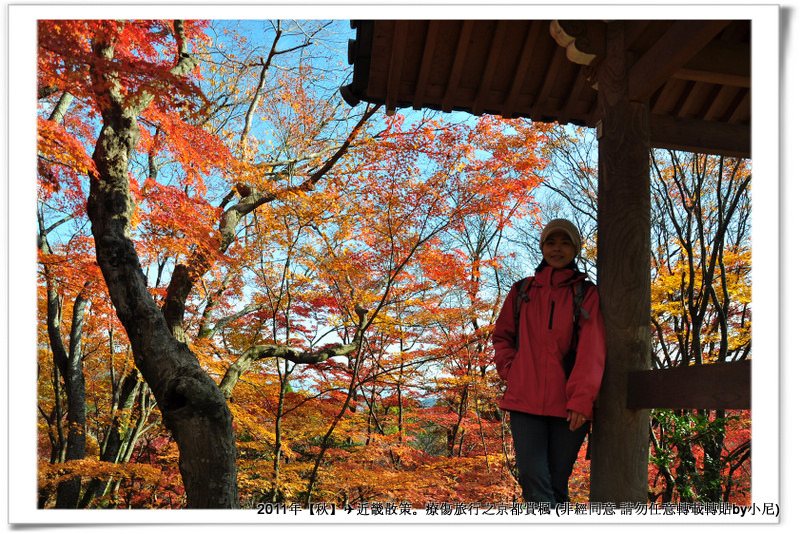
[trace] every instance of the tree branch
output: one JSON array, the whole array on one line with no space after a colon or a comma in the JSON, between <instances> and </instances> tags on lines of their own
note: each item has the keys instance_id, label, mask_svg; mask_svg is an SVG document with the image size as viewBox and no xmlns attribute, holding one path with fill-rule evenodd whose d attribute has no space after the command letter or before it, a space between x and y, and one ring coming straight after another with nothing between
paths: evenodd
<instances>
[{"instance_id":1,"label":"tree branch","mask_svg":"<svg viewBox=\"0 0 800 534\"><path fill-rule=\"evenodd\" d=\"M162 311L172 333L180 341L187 341L183 325L183 319L186 301L194 284L211 268L211 258L208 252L198 249L186 264L177 265L170 282ZM221 217L219 225L219 239L217 252L222 255L235 239L237 225L245 215L249 214L260 206L277 198L277 194L264 194L252 189L249 195L227 209ZM313 190L316 183L324 177L347 151L352 141L370 117L381 107L375 106L366 111L344 142L325 164L301 184L285 189L283 193Z\"/></svg>"},{"instance_id":2,"label":"tree branch","mask_svg":"<svg viewBox=\"0 0 800 534\"><path fill-rule=\"evenodd\" d=\"M303 351L284 345L271 344L255 345L246 350L229 368L219 385L221 391L226 398L230 398L234 388L241 375L245 373L254 362L260 360L268 358L281 358L297 364L314 364L322 362L336 356L342 356L354 353L358 350L362 342L364 333L369 324L366 310L357 305L356 310L359 320L355 335L350 343L328 347L315 351Z\"/></svg>"},{"instance_id":3,"label":"tree branch","mask_svg":"<svg viewBox=\"0 0 800 534\"><path fill-rule=\"evenodd\" d=\"M262 92L266 82L266 75L271 64L273 58L276 54L277 45L282 35L282 29L279 21L278 26L276 30L272 46L267 58L263 63L258 84L245 116L245 124L240 139L240 146L244 149L244 144L250 131L255 110L260 102Z\"/></svg>"}]
</instances>

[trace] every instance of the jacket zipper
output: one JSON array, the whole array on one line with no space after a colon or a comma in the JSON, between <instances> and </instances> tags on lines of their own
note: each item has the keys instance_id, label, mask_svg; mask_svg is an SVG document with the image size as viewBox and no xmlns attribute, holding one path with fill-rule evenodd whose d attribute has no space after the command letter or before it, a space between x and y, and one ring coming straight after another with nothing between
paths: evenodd
<instances>
[{"instance_id":1,"label":"jacket zipper","mask_svg":"<svg viewBox=\"0 0 800 534\"><path fill-rule=\"evenodd\" d=\"M554 311L555 305L555 301L551 301L551 305L550 314L549 318L548 329L552 330L553 324Z\"/></svg>"}]
</instances>

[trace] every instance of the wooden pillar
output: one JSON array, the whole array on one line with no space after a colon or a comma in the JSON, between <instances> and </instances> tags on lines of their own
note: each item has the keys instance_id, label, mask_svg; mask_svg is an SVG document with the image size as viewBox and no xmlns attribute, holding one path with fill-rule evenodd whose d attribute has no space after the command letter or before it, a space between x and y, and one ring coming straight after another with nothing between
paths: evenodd
<instances>
[{"instance_id":1,"label":"wooden pillar","mask_svg":"<svg viewBox=\"0 0 800 534\"><path fill-rule=\"evenodd\" d=\"M599 144L598 279L602 308L607 331L607 362L593 426L590 501L602 503L647 502L649 437L649 409L630 410L626 408L628 374L632 371L650 368L650 227L649 128L647 103L628 101L628 74L624 46L624 22L614 21L608 24L606 57L598 73L598 99L601 121L597 126Z\"/></svg>"}]
</instances>

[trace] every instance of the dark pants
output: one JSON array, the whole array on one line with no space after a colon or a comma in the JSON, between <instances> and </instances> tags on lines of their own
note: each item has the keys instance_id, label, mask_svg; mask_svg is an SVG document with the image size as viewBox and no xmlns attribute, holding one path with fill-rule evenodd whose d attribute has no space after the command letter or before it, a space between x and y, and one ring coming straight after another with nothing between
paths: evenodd
<instances>
[{"instance_id":1,"label":"dark pants","mask_svg":"<svg viewBox=\"0 0 800 534\"><path fill-rule=\"evenodd\" d=\"M590 426L588 422L575 431L571 431L565 418L534 415L520 412L510 411L510 424L516 455L516 462L524 498L526 502L549 503L554 506L558 503L569 502L568 485L575 461Z\"/></svg>"}]
</instances>

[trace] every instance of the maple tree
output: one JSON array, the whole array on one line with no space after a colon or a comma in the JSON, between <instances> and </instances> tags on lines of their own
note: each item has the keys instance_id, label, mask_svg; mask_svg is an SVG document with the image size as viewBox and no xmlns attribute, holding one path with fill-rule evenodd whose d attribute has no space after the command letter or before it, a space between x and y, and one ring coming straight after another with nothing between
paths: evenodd
<instances>
[{"instance_id":1,"label":"maple tree","mask_svg":"<svg viewBox=\"0 0 800 534\"><path fill-rule=\"evenodd\" d=\"M592 270L596 209L589 144L565 128L526 121L420 112L386 117L373 106L352 110L339 97L342 55L327 55L341 39L341 21L120 21L42 20L39 43L39 458L39 507L251 507L256 503L407 503L421 509L431 502L506 502L519 497L507 418L496 406L502 385L493 369L489 334L509 285L532 269L542 220L573 210L586 238L584 265ZM654 330L669 359L685 350L674 321L691 319L675 297L677 273L699 272L695 280L713 279L710 314L696 315L704 361L748 356L749 285L745 194L729 198L739 238L735 249L730 238L707 265L713 276L676 253L679 243L653 253L669 260L654 282ZM723 498L740 498L749 432L748 415L713 414L697 424L711 430L718 419L737 445L719 457L728 471ZM672 473L676 432L663 417L653 455ZM588 499L588 462L581 457L572 482L574 499ZM693 204L705 223L718 211ZM725 159L724 177L740 177ZM662 202L676 202L677 183ZM654 488L666 471L653 471ZM689 166L676 160L671 172Z\"/></svg>"},{"instance_id":2,"label":"maple tree","mask_svg":"<svg viewBox=\"0 0 800 534\"><path fill-rule=\"evenodd\" d=\"M208 189L204 177L219 172L240 177L256 166L253 162L236 159L220 137L212 136L203 126L204 94L190 78L199 61L188 46L195 40L203 41L203 23L176 21L40 21L39 82L42 96L61 89L82 100L91 111L85 122L101 124L95 139L87 126L83 139L47 123L40 149L45 156L65 146L71 148L72 161L50 161L43 156L42 184L56 191L66 184L79 193L85 189L81 180L88 173L89 192L86 211L92 224L96 257L114 307L130 341L135 363L157 400L163 420L181 449L180 468L190 507L235 507L237 503L235 448L230 412L220 389L203 368L188 344L183 321L188 297L195 285L223 256L235 238L236 226L246 214L284 194L312 188L344 153L360 123L327 162L303 178L302 184L260 189L254 183L247 192L240 184L216 207L202 196ZM172 266L171 280L162 294L162 307L153 299L130 231L142 215L138 210L143 203L152 208L147 218L157 242L172 236L169 261L159 256L159 275L168 261ZM170 155L178 184L158 183L158 156ZM129 174L138 150L147 155L148 174L141 184ZM229 207L236 191L242 196ZM90 159L87 147L94 149Z\"/></svg>"},{"instance_id":3,"label":"maple tree","mask_svg":"<svg viewBox=\"0 0 800 534\"><path fill-rule=\"evenodd\" d=\"M446 328L443 318L460 321L464 311L454 305L457 293L465 293L471 283L467 274L472 272L469 256L441 244L458 233L468 217L488 217L486 209L514 211L508 207L523 201L519 198L502 202L491 192L497 187L461 188L450 194L441 184L441 180L486 180L484 165L476 163L473 170L463 168L461 177L450 175L452 166L464 164L474 150L465 148L497 140L492 132L502 124L489 118L473 127L435 123L426 119L407 127L400 118L394 118L375 143L353 149L351 157L370 161L360 176L349 172L346 180L333 180L325 190L340 200L327 206L325 218L307 226L316 240L304 242L305 255L297 260L304 263L311 258L320 275L307 283L323 284L322 291L307 293L316 303L314 310L320 314L319 295L328 295L331 310L352 310L352 302L364 303L371 330L362 347L362 353L350 355L345 363L331 362L298 371L284 362L279 374L280 388L273 391L279 412L261 416L276 419L275 444L294 441L281 412L300 410L287 403L298 397L287 393L285 377L292 372L296 382L306 382L305 395L321 400L330 394L330 402L325 407L327 426L317 433L319 442L291 467L305 462L309 474L303 495L309 500L316 487L324 496L326 456L340 457L342 443L349 443L348 450L386 454L389 469L400 469L407 454L418 454L409 447L424 416L418 398L436 393L422 385L429 374L424 370L450 355L434 346L439 342L427 332L432 328ZM291 487L299 488L299 477L277 461L282 455L276 452L273 457L273 483L281 488L265 489L266 497L276 499ZM516 174L496 171L493 186L502 180L505 188L514 182L524 198L532 183L539 181L533 165ZM367 493L368 481L375 478L374 468L368 475L353 478L360 496ZM422 173L414 163L399 171L396 161L424 161L429 173ZM328 316L333 325L355 323L355 318ZM284 273L296 240L292 239L281 267ZM456 136L463 138L465 150L453 152ZM297 294L295 304L302 308L302 294ZM342 491L342 481L337 477L338 492ZM487 137L478 144L477 133ZM304 332L299 324L295 332Z\"/></svg>"},{"instance_id":4,"label":"maple tree","mask_svg":"<svg viewBox=\"0 0 800 534\"><path fill-rule=\"evenodd\" d=\"M397 372L398 436L391 438L392 446L404 447L412 418L403 395L404 384L425 362L405 359L407 341L400 340L399 362L394 362L398 331L420 337L420 326L439 310L429 304L455 290L465 269L463 255L440 250L441 240L471 217L491 218L498 209L502 225L523 213L500 198L519 206L538 181L536 160L526 156L539 140L539 128L527 126L499 141L510 125L490 118L460 129L426 119L407 127L398 116L357 140L376 108L371 109L347 131L343 107L313 91L314 70L301 57L291 75L268 76L278 56L310 45L311 36L281 51L282 24L277 22L267 58L254 62L204 41L204 23L172 21L41 21L39 67L42 102L62 94L57 120L40 118L40 196L49 221L62 212L84 225L83 197L94 240L81 233L94 277L100 300L113 302L114 326L106 332L110 343L124 332L134 364L157 403L160 417L180 449L179 464L189 507L237 506L236 438L247 451L247 435L263 437L265 428L274 428L269 485L260 484L265 462L242 462L242 487L257 486L276 499L305 493L308 500L324 479L326 453L335 455L369 389L368 444L381 441L375 434L391 435L377 409L388 400L380 382ZM115 400L106 437L119 434L114 411L130 404L137 378L128 358L108 385ZM87 464L63 462L58 472L42 469L43 491L66 473L78 489ZM224 85L232 72L242 79L258 74L255 88L242 94L243 83ZM288 444L307 450L301 469L282 465L297 455ZM242 377L257 377L255 397L240 393ZM268 408L272 421L257 420L259 406ZM114 348L102 355L115 370ZM96 483L117 471L98 469ZM138 409L146 417L146 395L142 395ZM85 492L82 503L87 504L98 488ZM256 137L257 120L269 126ZM292 390L298 382L309 387L300 394ZM195 77L202 58L204 80ZM226 46L244 46L233 37ZM363 342L368 327L375 337ZM475 146L495 157L478 155Z\"/></svg>"}]
</instances>

